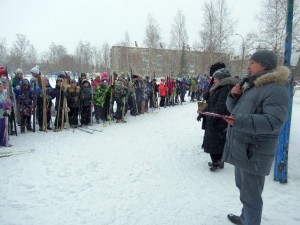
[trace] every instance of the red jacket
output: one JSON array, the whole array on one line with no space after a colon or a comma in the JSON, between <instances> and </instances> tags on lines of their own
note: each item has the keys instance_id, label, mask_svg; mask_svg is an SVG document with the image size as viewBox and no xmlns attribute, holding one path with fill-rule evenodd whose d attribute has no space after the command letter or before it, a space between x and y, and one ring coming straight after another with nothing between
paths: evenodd
<instances>
[{"instance_id":1,"label":"red jacket","mask_svg":"<svg viewBox=\"0 0 300 225\"><path fill-rule=\"evenodd\" d=\"M173 91L174 86L175 88L175 83L173 81L169 81L167 84L168 90L168 94L171 95Z\"/></svg>"},{"instance_id":2,"label":"red jacket","mask_svg":"<svg viewBox=\"0 0 300 225\"><path fill-rule=\"evenodd\" d=\"M97 79L93 80L92 85L91 85L93 89L94 90L98 89L97 88L101 83L101 79L99 78L95 78Z\"/></svg>"}]
</instances>

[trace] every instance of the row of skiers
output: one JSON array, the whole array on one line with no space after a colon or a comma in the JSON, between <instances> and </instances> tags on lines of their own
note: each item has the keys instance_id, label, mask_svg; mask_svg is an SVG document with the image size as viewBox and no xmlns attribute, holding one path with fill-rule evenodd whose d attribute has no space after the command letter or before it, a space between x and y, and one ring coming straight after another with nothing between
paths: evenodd
<instances>
[{"instance_id":1,"label":"row of skiers","mask_svg":"<svg viewBox=\"0 0 300 225\"><path fill-rule=\"evenodd\" d=\"M68 122L72 126L77 126L78 122L79 108L80 108L81 125L88 125L90 121L89 116L91 109L92 91L91 93L89 81L85 79L80 80L80 83L73 80L67 79L67 76L63 74L59 75L54 88L50 84L49 79L41 74L38 67L34 67L31 71L32 76L29 80L23 77L23 72L21 69L17 69L14 77L12 80L12 95L14 96L14 100L16 104L14 115L16 122L21 126L21 133L25 133L25 127L28 132L33 130L32 124L36 121L31 121L36 119L38 123L40 132L46 129L50 130L54 127L54 131L61 130L64 126L65 122ZM54 123L51 118L51 110L53 103L52 99L55 99L55 107L56 115ZM66 111L68 115L64 115ZM43 86L43 81L44 83L44 89Z\"/></svg>"},{"instance_id":2,"label":"row of skiers","mask_svg":"<svg viewBox=\"0 0 300 225\"><path fill-rule=\"evenodd\" d=\"M117 107L114 117L117 123L121 122L125 122L125 116L128 110L133 117L147 112L156 108L170 106L178 104L182 104L185 100L186 93L188 92L191 97L191 101L199 99L207 89L208 85L210 81L203 76L203 80L193 75L192 79L180 78L174 79L168 76L166 79L164 77L160 78L160 83L155 79L155 75L151 78L148 76L143 77L139 75L130 75L123 72L118 74L114 73L112 77L108 79L108 75L105 71L102 75L98 74L95 75L95 80L91 83L94 90L94 101L97 124L98 123L97 112L98 112L97 107L99 107L99 115L103 115L102 120L107 122L108 118L107 115L111 115L113 109L112 107L115 100ZM200 80L202 87L198 86Z\"/></svg>"},{"instance_id":3,"label":"row of skiers","mask_svg":"<svg viewBox=\"0 0 300 225\"><path fill-rule=\"evenodd\" d=\"M189 79L183 78L172 79L172 77L162 78L158 84L154 75L151 80L149 76L144 77L137 75L131 75L123 73L115 73L110 77L107 72L101 74L97 73L94 76L94 80L89 81L85 73L82 73L78 80L72 79L66 74L62 74L57 77L55 87L52 88L47 77L40 74L39 67L34 67L31 71L32 76L29 80L23 77L23 71L18 68L12 81L12 94L16 103L14 112L14 116L17 122L21 127L21 133L25 133L25 127L28 131L32 131L33 118L36 117L40 131L47 129L50 130L54 127L55 131L64 128L66 121L71 127L86 126L92 122L94 116L98 125L102 120L104 124L107 122L115 119L117 123L121 122L125 122L125 116L129 110L131 115L134 116L149 112L149 108L153 110L160 107L164 107L181 103L185 101L186 92L190 93L192 101L199 98L202 94L208 81L202 77ZM55 107L56 115L54 124L51 119L51 110L53 99L55 99ZM44 92L46 96L46 114L45 116ZM43 82L46 82L44 91L42 87ZM114 103L116 103L116 110L114 113ZM201 80L202 86L198 87ZM67 104L64 104L64 99L66 99ZM65 116L66 107L68 112ZM46 115L46 125L44 123ZM94 106L94 111L91 110ZM11 127L13 122L11 120Z\"/></svg>"}]
</instances>

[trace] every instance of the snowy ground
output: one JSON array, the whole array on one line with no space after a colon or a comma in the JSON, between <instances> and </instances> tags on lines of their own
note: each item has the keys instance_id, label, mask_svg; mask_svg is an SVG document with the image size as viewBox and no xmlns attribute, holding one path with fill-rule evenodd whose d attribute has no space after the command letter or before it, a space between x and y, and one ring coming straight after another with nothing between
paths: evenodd
<instances>
[{"instance_id":1,"label":"snowy ground","mask_svg":"<svg viewBox=\"0 0 300 225\"><path fill-rule=\"evenodd\" d=\"M233 167L227 164L223 170L215 173L210 172L207 163L210 157L200 148L203 136L200 123L196 121L196 103L187 103L186 105L164 108L148 114L135 117L127 116L127 124L112 124L99 133L90 134L77 130L65 130L61 132L46 132L27 133L17 136L11 136L10 142L14 145L9 150L27 149L34 148L36 152L0 158L1 175L0 180L0 225L209 225L231 224L226 217L227 213L239 213L241 206L237 189L234 183ZM300 91L297 91L294 98L289 157L289 175L287 184L281 184L273 181L273 174L267 177L264 192L264 207L262 225L295 225L300 224L299 204L300 200L300 182L299 167L300 155L298 146L300 145L298 125L300 121ZM103 128L101 124L92 126L98 129Z\"/></svg>"}]
</instances>

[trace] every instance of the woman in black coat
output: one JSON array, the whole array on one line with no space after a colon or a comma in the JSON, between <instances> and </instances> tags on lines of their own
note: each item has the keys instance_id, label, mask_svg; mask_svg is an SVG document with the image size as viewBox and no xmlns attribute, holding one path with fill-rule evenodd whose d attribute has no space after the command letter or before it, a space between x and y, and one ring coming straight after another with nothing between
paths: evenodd
<instances>
[{"instance_id":1,"label":"woman in black coat","mask_svg":"<svg viewBox=\"0 0 300 225\"><path fill-rule=\"evenodd\" d=\"M222 62L218 62L210 66L209 77L212 77L212 79L211 79L206 92L204 93L203 98L206 102L209 102L210 93L209 92L210 88L212 87L214 82L213 75L217 70L224 68L226 68L226 65ZM202 129L205 130L206 128L206 116L201 114L199 114L197 118L198 121L201 121L202 118ZM202 143L202 148L204 148L204 143Z\"/></svg>"},{"instance_id":2,"label":"woman in black coat","mask_svg":"<svg viewBox=\"0 0 300 225\"><path fill-rule=\"evenodd\" d=\"M226 139L226 133L227 123L224 119L210 116L206 116L206 126L203 145L204 151L210 154L212 162L208 163L212 172L220 168L223 168L224 164L220 162L222 157L223 150ZM216 113L223 115L230 115L226 107L226 102L227 96L229 92L234 85L240 81L235 78L230 77L229 71L225 68L217 70L213 75L214 82L212 86L209 91L210 96L209 97L208 106L206 112Z\"/></svg>"}]
</instances>

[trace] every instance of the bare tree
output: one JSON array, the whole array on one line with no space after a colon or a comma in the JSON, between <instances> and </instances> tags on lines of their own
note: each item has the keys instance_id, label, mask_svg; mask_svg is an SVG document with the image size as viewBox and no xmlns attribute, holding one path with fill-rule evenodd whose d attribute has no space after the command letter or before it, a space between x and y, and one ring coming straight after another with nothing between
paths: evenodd
<instances>
[{"instance_id":1,"label":"bare tree","mask_svg":"<svg viewBox=\"0 0 300 225\"><path fill-rule=\"evenodd\" d=\"M37 62L37 52L34 46L31 44L28 49L27 54L27 58L26 60L29 67L33 67Z\"/></svg>"},{"instance_id":2,"label":"bare tree","mask_svg":"<svg viewBox=\"0 0 300 225\"><path fill-rule=\"evenodd\" d=\"M160 41L161 37L159 31L160 33L160 29L158 24L156 20L149 14L147 20L147 25L145 35L144 43L147 48L159 48Z\"/></svg>"},{"instance_id":3,"label":"bare tree","mask_svg":"<svg viewBox=\"0 0 300 225\"><path fill-rule=\"evenodd\" d=\"M76 49L75 57L80 71L84 72L88 72L92 71L92 62L93 56L92 58L93 53L92 52L92 48L90 42L86 42L84 43L81 41L80 41Z\"/></svg>"},{"instance_id":4,"label":"bare tree","mask_svg":"<svg viewBox=\"0 0 300 225\"><path fill-rule=\"evenodd\" d=\"M231 19L229 9L228 9L226 0L219 0L213 1L212 0L204 2L204 17L203 28L200 32L200 36L204 50L208 51L223 52L228 52L231 48L232 43L231 42L234 32L233 25L234 27L234 21Z\"/></svg>"},{"instance_id":5,"label":"bare tree","mask_svg":"<svg viewBox=\"0 0 300 225\"><path fill-rule=\"evenodd\" d=\"M130 38L128 32L125 32L124 40L122 41L121 46L123 46L130 47L131 45Z\"/></svg>"},{"instance_id":6,"label":"bare tree","mask_svg":"<svg viewBox=\"0 0 300 225\"><path fill-rule=\"evenodd\" d=\"M100 67L102 71L106 71L109 72L110 66L111 56L109 44L107 42L103 44L101 50L101 60Z\"/></svg>"},{"instance_id":7,"label":"bare tree","mask_svg":"<svg viewBox=\"0 0 300 225\"><path fill-rule=\"evenodd\" d=\"M219 61L226 61L228 60L223 53L232 53L232 43L231 41L234 36L234 29L233 29L235 22L231 19L229 11L226 0L208 0L204 2L204 16L202 25L202 29L200 31L200 39L201 49L208 55L203 59L205 60L204 65L210 65L214 62Z\"/></svg>"},{"instance_id":8,"label":"bare tree","mask_svg":"<svg viewBox=\"0 0 300 225\"><path fill-rule=\"evenodd\" d=\"M176 48L177 50L182 49L183 45L188 43L188 36L185 25L185 17L183 14L180 10L178 10L175 19L173 26L172 24L171 34L171 38L170 47Z\"/></svg>"},{"instance_id":9,"label":"bare tree","mask_svg":"<svg viewBox=\"0 0 300 225\"><path fill-rule=\"evenodd\" d=\"M259 15L260 27L260 31L258 35L260 40L257 40L258 44L257 48L266 48L271 49L276 52L283 54L284 50L285 40L286 35L287 5L287 0L277 0L269 1L264 0L266 1L262 1L262 11ZM293 24L293 48L298 50L299 46L299 36L300 28L299 30L300 14L300 5L299 1L294 1Z\"/></svg>"},{"instance_id":10,"label":"bare tree","mask_svg":"<svg viewBox=\"0 0 300 225\"><path fill-rule=\"evenodd\" d=\"M6 40L7 39L4 38L0 39L0 65L5 65L7 62L7 49Z\"/></svg>"},{"instance_id":11,"label":"bare tree","mask_svg":"<svg viewBox=\"0 0 300 225\"><path fill-rule=\"evenodd\" d=\"M73 55L65 54L60 60L61 66L61 70L68 71L76 71L77 69L77 67L75 59Z\"/></svg>"},{"instance_id":12,"label":"bare tree","mask_svg":"<svg viewBox=\"0 0 300 225\"><path fill-rule=\"evenodd\" d=\"M216 37L214 34L215 31L217 26L216 21L217 20L214 7L213 2L205 2L203 11L204 13L204 19L202 25L202 31L201 29L199 33L200 35L200 40L202 45L201 47L204 51L213 52L217 51L217 44Z\"/></svg>"},{"instance_id":13,"label":"bare tree","mask_svg":"<svg viewBox=\"0 0 300 225\"><path fill-rule=\"evenodd\" d=\"M100 69L101 53L101 51L95 46L93 46L92 49L92 63L94 67L94 71L93 72L95 72L96 71L97 73Z\"/></svg>"},{"instance_id":14,"label":"bare tree","mask_svg":"<svg viewBox=\"0 0 300 225\"><path fill-rule=\"evenodd\" d=\"M58 45L52 42L50 45L49 49L44 56L44 60L48 62L49 69L55 70L60 69L64 69L62 68L66 65L63 63L63 59L67 54L67 50L64 46L60 45Z\"/></svg>"},{"instance_id":15,"label":"bare tree","mask_svg":"<svg viewBox=\"0 0 300 225\"><path fill-rule=\"evenodd\" d=\"M26 36L22 34L16 34L16 40L13 44L13 46L10 50L10 56L9 54L10 63L16 67L20 67L22 68L26 62L26 58L28 53L28 51L30 44L29 40L27 40Z\"/></svg>"}]
</instances>

